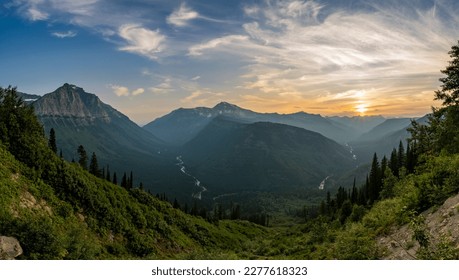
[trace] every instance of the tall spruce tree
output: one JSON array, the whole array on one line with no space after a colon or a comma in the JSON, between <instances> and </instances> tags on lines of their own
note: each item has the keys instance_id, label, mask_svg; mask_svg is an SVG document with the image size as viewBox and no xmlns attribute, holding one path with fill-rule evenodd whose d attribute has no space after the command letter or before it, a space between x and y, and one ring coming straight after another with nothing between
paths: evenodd
<instances>
[{"instance_id":1,"label":"tall spruce tree","mask_svg":"<svg viewBox=\"0 0 459 280\"><path fill-rule=\"evenodd\" d=\"M128 185L126 173L125 171L121 180L121 187L126 188L126 190Z\"/></svg>"},{"instance_id":2,"label":"tall spruce tree","mask_svg":"<svg viewBox=\"0 0 459 280\"><path fill-rule=\"evenodd\" d=\"M438 79L441 83L441 89L435 92L435 99L442 101L443 107L433 109L433 116L430 120L431 129L435 135L434 140L434 148L437 153L444 150L450 153L459 153L459 126L457 125L459 122L459 40L457 45L453 46L449 52L451 59L448 66L440 72L447 76Z\"/></svg>"},{"instance_id":3,"label":"tall spruce tree","mask_svg":"<svg viewBox=\"0 0 459 280\"><path fill-rule=\"evenodd\" d=\"M99 167L97 157L95 153L96 152L93 152L91 158L89 168L89 172L94 175L98 177L100 177L101 176Z\"/></svg>"},{"instance_id":4,"label":"tall spruce tree","mask_svg":"<svg viewBox=\"0 0 459 280\"><path fill-rule=\"evenodd\" d=\"M116 185L118 184L117 177L117 175L115 171L113 174L113 178L112 183Z\"/></svg>"},{"instance_id":5,"label":"tall spruce tree","mask_svg":"<svg viewBox=\"0 0 459 280\"><path fill-rule=\"evenodd\" d=\"M79 156L79 158L78 162L81 167L86 170L88 169L88 159L86 151L82 144L78 146L77 152Z\"/></svg>"},{"instance_id":6,"label":"tall spruce tree","mask_svg":"<svg viewBox=\"0 0 459 280\"><path fill-rule=\"evenodd\" d=\"M49 134L48 146L49 146L52 151L56 154L57 154L57 149L56 136L54 128L51 128Z\"/></svg>"},{"instance_id":7,"label":"tall spruce tree","mask_svg":"<svg viewBox=\"0 0 459 280\"><path fill-rule=\"evenodd\" d=\"M378 199L380 191L382 187L382 178L380 166L378 160L376 153L375 153L373 157L371 168L369 176L369 189L368 193L369 197L369 203L373 205L374 201Z\"/></svg>"}]
</instances>

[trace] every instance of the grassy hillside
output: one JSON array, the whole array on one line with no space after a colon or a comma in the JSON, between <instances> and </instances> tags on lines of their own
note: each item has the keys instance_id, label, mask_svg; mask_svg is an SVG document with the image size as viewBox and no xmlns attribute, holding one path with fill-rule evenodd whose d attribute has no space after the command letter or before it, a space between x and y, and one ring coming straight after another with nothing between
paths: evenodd
<instances>
[{"instance_id":1,"label":"grassy hillside","mask_svg":"<svg viewBox=\"0 0 459 280\"><path fill-rule=\"evenodd\" d=\"M16 237L25 251L21 258L30 259L106 259L119 258L123 259L138 258L233 258L245 252L245 244L261 236L266 235L266 229L247 222L237 221L225 221L210 223L203 219L188 215L174 208L167 202L163 202L141 189L135 188L128 190L91 175L78 164L66 162L55 154L48 147L41 127L31 108L26 106L18 99L14 89L1 89L0 122L0 234Z\"/></svg>"},{"instance_id":2,"label":"grassy hillside","mask_svg":"<svg viewBox=\"0 0 459 280\"><path fill-rule=\"evenodd\" d=\"M170 203L160 201L151 195L139 189L129 191L93 176L77 165L54 159L59 164L56 177L60 177L60 183L52 187L7 152L4 147L0 147L0 234L17 237L23 247L25 259L76 259L183 258L206 257L232 258L242 253L245 244L258 237L267 234L265 229L247 222L221 221L216 224L209 223L203 219L185 214L179 210L173 209Z\"/></svg>"}]
</instances>

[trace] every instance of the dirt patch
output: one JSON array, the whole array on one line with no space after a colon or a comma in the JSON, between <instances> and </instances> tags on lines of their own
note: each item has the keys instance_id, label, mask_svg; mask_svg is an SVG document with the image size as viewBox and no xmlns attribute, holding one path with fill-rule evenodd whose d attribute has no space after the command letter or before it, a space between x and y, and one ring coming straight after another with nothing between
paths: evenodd
<instances>
[{"instance_id":1,"label":"dirt patch","mask_svg":"<svg viewBox=\"0 0 459 280\"><path fill-rule=\"evenodd\" d=\"M446 241L456 248L459 248L459 194L446 200L442 206L438 208L428 210L422 214L425 218L425 225L432 244L438 244ZM413 240L413 230L407 225L405 225L397 229L396 229L389 235L378 238L378 243L386 253L385 259L401 259L405 260L416 259L416 254L420 247L419 243Z\"/></svg>"}]
</instances>

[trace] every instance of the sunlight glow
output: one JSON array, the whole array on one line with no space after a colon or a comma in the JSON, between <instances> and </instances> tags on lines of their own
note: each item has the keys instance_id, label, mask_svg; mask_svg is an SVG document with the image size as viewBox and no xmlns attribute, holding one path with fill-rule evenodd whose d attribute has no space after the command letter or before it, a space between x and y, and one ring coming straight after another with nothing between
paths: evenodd
<instances>
[{"instance_id":1,"label":"sunlight glow","mask_svg":"<svg viewBox=\"0 0 459 280\"><path fill-rule=\"evenodd\" d=\"M366 104L365 104L360 104L355 107L355 111L359 113L360 115L364 115L366 111L367 113L368 109Z\"/></svg>"}]
</instances>

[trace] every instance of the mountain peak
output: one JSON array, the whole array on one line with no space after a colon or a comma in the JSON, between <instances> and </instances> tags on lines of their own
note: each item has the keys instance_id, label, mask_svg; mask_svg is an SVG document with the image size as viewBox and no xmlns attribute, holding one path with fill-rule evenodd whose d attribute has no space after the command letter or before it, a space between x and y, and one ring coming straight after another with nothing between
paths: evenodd
<instances>
[{"instance_id":1,"label":"mountain peak","mask_svg":"<svg viewBox=\"0 0 459 280\"><path fill-rule=\"evenodd\" d=\"M241 109L241 108L233 104L231 104L227 102L221 102L219 103L213 107L213 109L218 110L236 110Z\"/></svg>"},{"instance_id":2,"label":"mountain peak","mask_svg":"<svg viewBox=\"0 0 459 280\"><path fill-rule=\"evenodd\" d=\"M54 91L45 95L41 98L34 102L34 105L37 115L48 116L61 116L83 118L102 118L109 121L109 115L118 115L118 112L109 106L105 104L94 94L85 92L83 88L67 83L65 83Z\"/></svg>"},{"instance_id":3,"label":"mountain peak","mask_svg":"<svg viewBox=\"0 0 459 280\"><path fill-rule=\"evenodd\" d=\"M94 94L88 93L82 88L72 84L66 83L63 84L63 85L56 89L53 93L57 92L59 94L66 94L64 93L71 94L77 94L90 95L96 98L98 97Z\"/></svg>"}]
</instances>

